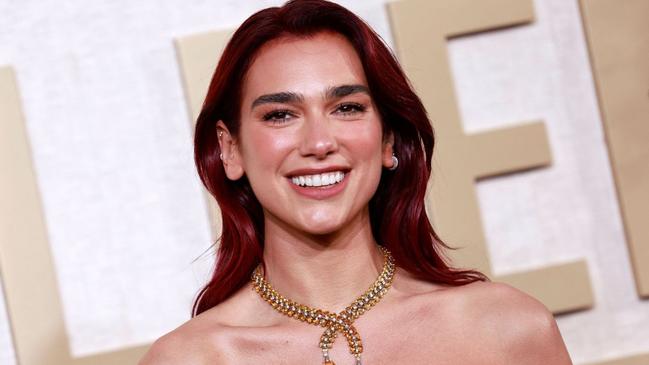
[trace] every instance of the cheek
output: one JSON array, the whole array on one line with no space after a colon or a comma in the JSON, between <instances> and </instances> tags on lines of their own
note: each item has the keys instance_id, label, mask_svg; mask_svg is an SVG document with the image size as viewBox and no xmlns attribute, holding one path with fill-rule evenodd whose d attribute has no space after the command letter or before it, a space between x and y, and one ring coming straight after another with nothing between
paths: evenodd
<instances>
[{"instance_id":1,"label":"cheek","mask_svg":"<svg viewBox=\"0 0 649 365\"><path fill-rule=\"evenodd\" d=\"M251 130L243 136L246 138L242 140L243 150L244 168L247 166L251 167L256 166L261 169L270 168L277 168L277 165L294 143L293 138L287 134L279 133L275 130ZM252 171L257 169L248 169Z\"/></svg>"},{"instance_id":2,"label":"cheek","mask_svg":"<svg viewBox=\"0 0 649 365\"><path fill-rule=\"evenodd\" d=\"M346 145L354 152L353 154L358 158L364 160L381 161L382 157L382 131L380 125L378 121L369 125L346 128L344 133Z\"/></svg>"}]
</instances>

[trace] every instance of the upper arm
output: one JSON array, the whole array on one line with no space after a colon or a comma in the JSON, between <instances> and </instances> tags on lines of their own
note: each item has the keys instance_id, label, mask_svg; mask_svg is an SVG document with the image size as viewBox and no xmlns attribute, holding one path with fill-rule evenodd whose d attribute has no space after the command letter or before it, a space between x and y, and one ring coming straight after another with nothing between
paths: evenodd
<instances>
[{"instance_id":1,"label":"upper arm","mask_svg":"<svg viewBox=\"0 0 649 365\"><path fill-rule=\"evenodd\" d=\"M188 357L182 350L184 347L181 339L177 338L174 334L168 334L155 341L137 365L173 365L190 364Z\"/></svg>"},{"instance_id":2,"label":"upper arm","mask_svg":"<svg viewBox=\"0 0 649 365\"><path fill-rule=\"evenodd\" d=\"M555 319L549 311L543 307L530 312L529 317L526 321L519 340L513 343L511 355L514 358L511 363L535 365L547 364L566 365L572 364Z\"/></svg>"},{"instance_id":3,"label":"upper arm","mask_svg":"<svg viewBox=\"0 0 649 365\"><path fill-rule=\"evenodd\" d=\"M137 365L219 365L230 363L225 356L226 352L222 351L221 342L214 339L218 334L204 332L194 326L186 324L155 341Z\"/></svg>"},{"instance_id":4,"label":"upper arm","mask_svg":"<svg viewBox=\"0 0 649 365\"><path fill-rule=\"evenodd\" d=\"M497 297L493 299L498 302L498 317L500 324L496 327L499 329L507 363L526 365L568 365L572 364L558 327L553 315L542 303L530 296L506 284L493 284Z\"/></svg>"}]
</instances>

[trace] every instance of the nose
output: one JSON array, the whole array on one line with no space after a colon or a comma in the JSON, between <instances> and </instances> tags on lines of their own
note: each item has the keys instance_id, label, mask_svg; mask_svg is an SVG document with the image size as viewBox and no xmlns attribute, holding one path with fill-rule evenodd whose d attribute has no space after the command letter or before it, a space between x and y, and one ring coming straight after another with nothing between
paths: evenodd
<instances>
[{"instance_id":1,"label":"nose","mask_svg":"<svg viewBox=\"0 0 649 365\"><path fill-rule=\"evenodd\" d=\"M337 151L338 145L333 128L330 123L326 118L311 118L306 119L302 127L302 138L299 149L302 156L313 156L321 160L331 153Z\"/></svg>"}]
</instances>

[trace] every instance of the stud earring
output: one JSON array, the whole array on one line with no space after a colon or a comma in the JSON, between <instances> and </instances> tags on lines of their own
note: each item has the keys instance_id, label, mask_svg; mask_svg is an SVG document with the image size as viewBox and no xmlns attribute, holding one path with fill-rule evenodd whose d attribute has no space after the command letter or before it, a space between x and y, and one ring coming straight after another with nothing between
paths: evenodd
<instances>
[{"instance_id":1,"label":"stud earring","mask_svg":"<svg viewBox=\"0 0 649 365\"><path fill-rule=\"evenodd\" d=\"M220 139L223 135L223 132L222 130L218 132L218 136ZM221 160L224 160L223 154L221 153L220 152L219 156Z\"/></svg>"},{"instance_id":2,"label":"stud earring","mask_svg":"<svg viewBox=\"0 0 649 365\"><path fill-rule=\"evenodd\" d=\"M398 158L393 153L392 156L392 160L393 164L392 167L388 168L389 171L394 171L398 168L399 162Z\"/></svg>"}]
</instances>

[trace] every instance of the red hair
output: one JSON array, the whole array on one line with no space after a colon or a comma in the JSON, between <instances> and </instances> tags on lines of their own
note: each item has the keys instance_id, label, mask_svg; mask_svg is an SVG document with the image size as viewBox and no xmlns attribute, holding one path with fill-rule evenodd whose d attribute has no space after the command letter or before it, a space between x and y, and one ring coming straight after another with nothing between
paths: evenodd
<instances>
[{"instance_id":1,"label":"red hair","mask_svg":"<svg viewBox=\"0 0 649 365\"><path fill-rule=\"evenodd\" d=\"M432 282L455 286L488 279L482 274L473 270L459 270L451 267L443 255L443 249L448 247L435 232L426 213L424 197L431 172L431 164L434 142L434 133L423 104L413 90L396 59L382 40L364 21L342 6L322 0L292 0L282 6L264 9L249 17L236 31L224 50L210 84L195 130L195 163L202 182L218 203L222 214L222 230L215 268L211 280L199 293L193 307L193 316L197 315L217 305L249 282L253 270L259 263L263 263L264 225L262 208L245 176L235 182L227 179L221 160L216 127L217 120L222 120L233 135L238 135L243 80L259 49L269 41L286 36L307 37L323 31L335 32L345 36L355 49L363 66L371 95L381 117L384 132L394 132L394 151L400 160L398 170L383 172L376 193L369 202L371 226L376 241L390 250L398 266L421 279Z\"/></svg>"}]
</instances>

